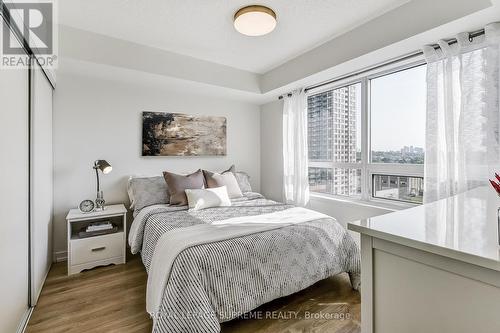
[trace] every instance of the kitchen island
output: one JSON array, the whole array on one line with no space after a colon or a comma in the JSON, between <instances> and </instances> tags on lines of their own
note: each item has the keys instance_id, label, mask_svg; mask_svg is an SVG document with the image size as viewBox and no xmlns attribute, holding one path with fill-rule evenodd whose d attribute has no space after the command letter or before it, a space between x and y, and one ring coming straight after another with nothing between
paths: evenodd
<instances>
[{"instance_id":1,"label":"kitchen island","mask_svg":"<svg viewBox=\"0 0 500 333\"><path fill-rule=\"evenodd\" d=\"M362 333L411 333L416 332L435 333L483 333L500 332L500 248L498 244L498 227L497 210L500 205L500 199L490 187L480 187L452 197L416 207L348 224L348 229L361 234L362 279L361 288Z\"/></svg>"}]
</instances>

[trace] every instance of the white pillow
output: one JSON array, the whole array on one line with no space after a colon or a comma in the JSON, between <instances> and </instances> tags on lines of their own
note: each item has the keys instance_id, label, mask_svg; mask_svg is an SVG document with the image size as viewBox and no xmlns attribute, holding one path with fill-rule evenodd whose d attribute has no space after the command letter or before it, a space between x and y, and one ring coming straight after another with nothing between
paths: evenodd
<instances>
[{"instance_id":1,"label":"white pillow","mask_svg":"<svg viewBox=\"0 0 500 333\"><path fill-rule=\"evenodd\" d=\"M227 206L231 206L231 202L229 198L226 186L221 187L204 189L186 189L185 191L187 198L188 202L188 206L190 210L198 210L212 207Z\"/></svg>"}]
</instances>

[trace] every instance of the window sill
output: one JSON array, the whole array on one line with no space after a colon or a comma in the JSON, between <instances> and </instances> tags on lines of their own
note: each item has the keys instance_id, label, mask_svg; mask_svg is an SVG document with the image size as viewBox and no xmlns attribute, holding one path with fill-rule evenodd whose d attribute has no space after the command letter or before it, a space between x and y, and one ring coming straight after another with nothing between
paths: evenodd
<instances>
[{"instance_id":1,"label":"window sill","mask_svg":"<svg viewBox=\"0 0 500 333\"><path fill-rule=\"evenodd\" d=\"M380 199L365 200L358 198L350 198L339 196L331 195L322 193L318 193L310 192L310 198L315 200L328 201L334 201L341 202L358 205L366 207L382 209L391 211L395 212L401 210L416 207L421 205L418 204L409 203L401 202L386 202L387 200Z\"/></svg>"}]
</instances>

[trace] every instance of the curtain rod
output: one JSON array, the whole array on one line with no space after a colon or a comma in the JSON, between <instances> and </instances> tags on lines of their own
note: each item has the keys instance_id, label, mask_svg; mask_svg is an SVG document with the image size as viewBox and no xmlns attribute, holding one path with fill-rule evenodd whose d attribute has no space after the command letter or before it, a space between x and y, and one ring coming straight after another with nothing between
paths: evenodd
<instances>
[{"instance_id":1,"label":"curtain rod","mask_svg":"<svg viewBox=\"0 0 500 333\"><path fill-rule=\"evenodd\" d=\"M318 84L307 87L304 90L304 92L341 81L354 77L358 76L365 73L390 65L406 60L419 56L423 55L423 50L418 50L395 58L370 66L366 67L362 69L355 71L349 73L331 80L326 81ZM484 28L476 31L469 33L469 38L470 40L479 36L484 35L485 32ZM447 40L449 45L456 44L458 39L455 38ZM288 93L279 96L278 99L281 100L286 94L289 98L292 94ZM436 49L440 48L438 44L430 45Z\"/></svg>"}]
</instances>

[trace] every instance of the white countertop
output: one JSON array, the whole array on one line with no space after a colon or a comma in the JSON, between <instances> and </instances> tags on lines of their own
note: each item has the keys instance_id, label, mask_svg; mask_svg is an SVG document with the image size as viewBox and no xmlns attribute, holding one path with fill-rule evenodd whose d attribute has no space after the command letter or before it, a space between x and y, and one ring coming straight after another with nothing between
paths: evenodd
<instances>
[{"instance_id":1,"label":"white countertop","mask_svg":"<svg viewBox=\"0 0 500 333\"><path fill-rule=\"evenodd\" d=\"M420 206L359 221L348 223L348 229L354 231L374 237L448 257L480 266L500 271L500 247L498 243L497 210L500 206L500 199L491 187L480 187L456 196Z\"/></svg>"}]
</instances>

